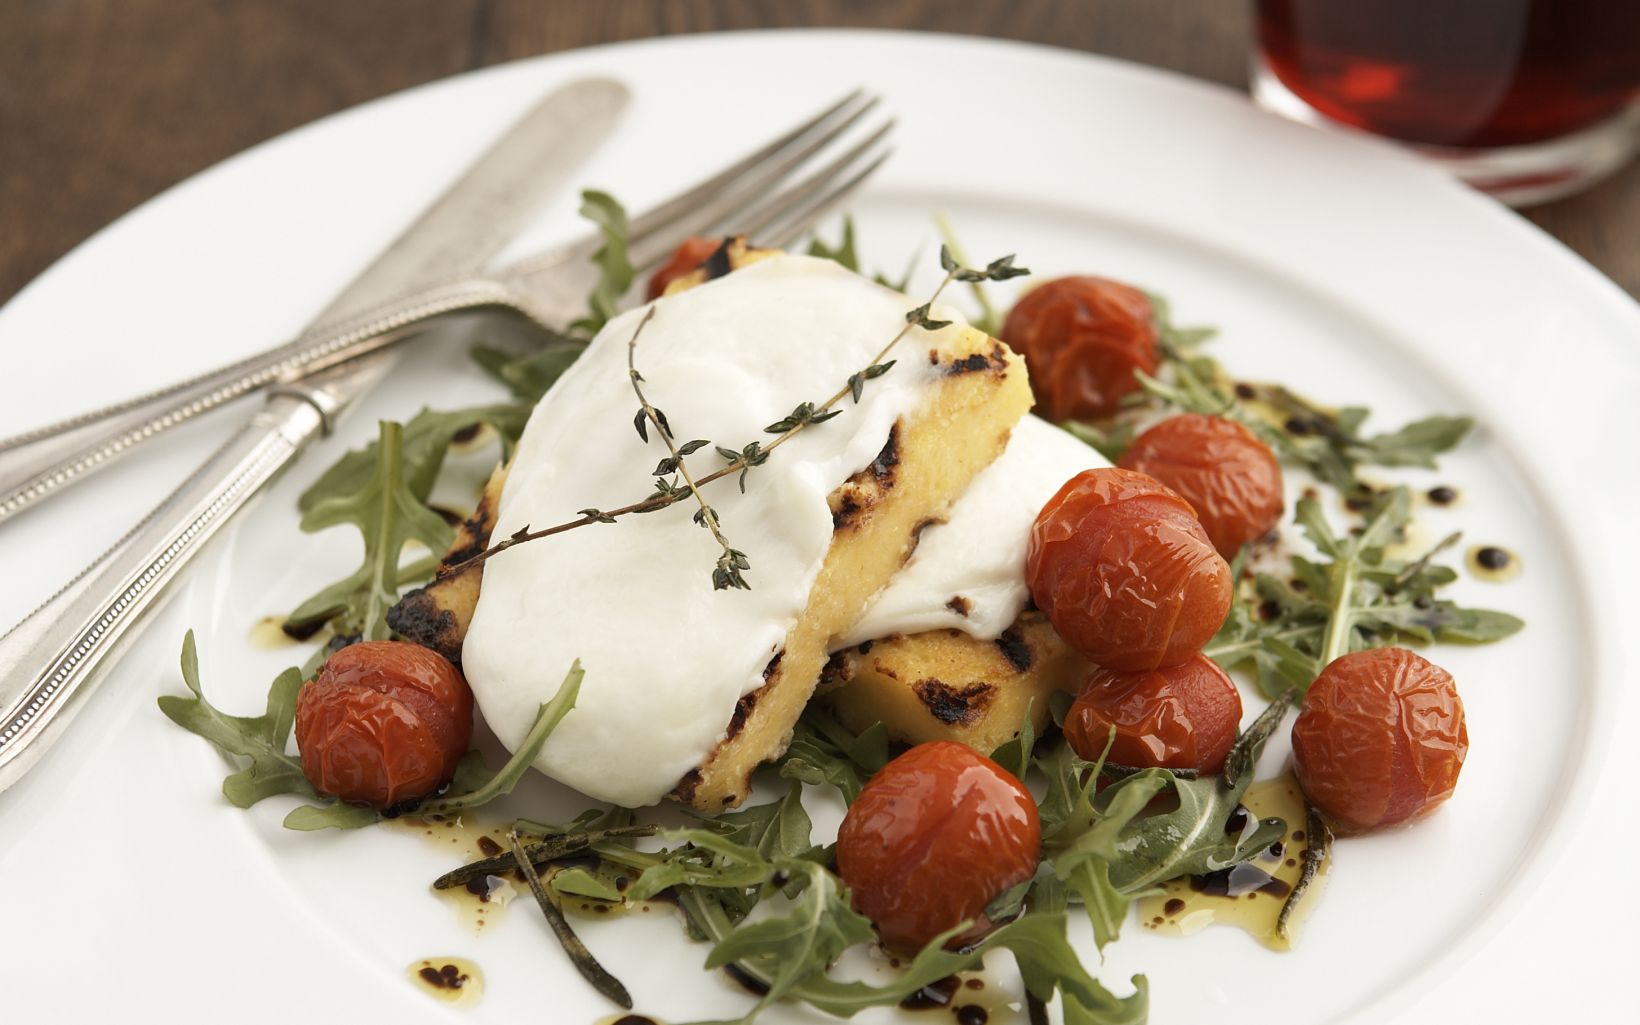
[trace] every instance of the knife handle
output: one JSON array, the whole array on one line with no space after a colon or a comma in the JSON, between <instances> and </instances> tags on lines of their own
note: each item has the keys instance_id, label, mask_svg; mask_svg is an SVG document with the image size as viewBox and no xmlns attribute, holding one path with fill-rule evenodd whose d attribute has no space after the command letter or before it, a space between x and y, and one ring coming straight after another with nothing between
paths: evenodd
<instances>
[{"instance_id":1,"label":"knife handle","mask_svg":"<svg viewBox=\"0 0 1640 1025\"><path fill-rule=\"evenodd\" d=\"M30 768L63 730L101 678L99 671L130 637L132 627L164 597L170 583L228 521L314 437L323 431L334 411L305 391L271 395L268 404L153 512L76 579L0 639L0 791L4 791Z\"/></svg>"},{"instance_id":2,"label":"knife handle","mask_svg":"<svg viewBox=\"0 0 1640 1025\"><path fill-rule=\"evenodd\" d=\"M504 281L475 279L429 288L341 321L316 327L286 343L249 358L142 396L0 441L0 522L52 494L112 464L140 443L255 390L282 381L289 381L387 347L420 331L428 319L451 312L493 305L518 306L518 300Z\"/></svg>"}]
</instances>

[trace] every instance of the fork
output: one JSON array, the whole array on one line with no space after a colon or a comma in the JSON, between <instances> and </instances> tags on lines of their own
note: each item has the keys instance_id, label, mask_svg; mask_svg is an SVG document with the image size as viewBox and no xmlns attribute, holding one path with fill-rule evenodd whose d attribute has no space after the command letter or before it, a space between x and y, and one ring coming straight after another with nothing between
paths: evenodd
<instances>
[{"instance_id":1,"label":"fork","mask_svg":"<svg viewBox=\"0 0 1640 1025\"><path fill-rule=\"evenodd\" d=\"M386 348L421 332L434 317L486 307L508 307L548 330L558 330L581 312L599 273L591 259L604 241L596 233L490 272L432 285L342 320L316 326L291 341L216 370L104 408L0 440L0 522L108 466L148 439L260 388L294 385L301 377ZM887 142L895 122L890 118L838 153L846 138L878 105L879 99L858 90L697 184L629 220L628 252L641 280L689 236L737 232L776 249L791 244L867 179L892 152Z\"/></svg>"}]
</instances>

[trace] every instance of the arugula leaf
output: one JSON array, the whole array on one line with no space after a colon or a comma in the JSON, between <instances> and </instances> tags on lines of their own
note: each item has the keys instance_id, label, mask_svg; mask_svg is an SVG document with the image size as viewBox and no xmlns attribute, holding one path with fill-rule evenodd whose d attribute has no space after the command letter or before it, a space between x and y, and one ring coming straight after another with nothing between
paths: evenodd
<instances>
[{"instance_id":1,"label":"arugula leaf","mask_svg":"<svg viewBox=\"0 0 1640 1025\"><path fill-rule=\"evenodd\" d=\"M520 402L533 406L585 350L586 342L568 336L554 334L538 348L528 353L514 354L486 346L475 346L470 354L476 363L498 381L507 387Z\"/></svg>"},{"instance_id":2,"label":"arugula leaf","mask_svg":"<svg viewBox=\"0 0 1640 1025\"><path fill-rule=\"evenodd\" d=\"M588 299L589 313L571 324L569 330L590 336L595 335L616 314L619 301L631 287L635 276L635 269L628 258L627 243L629 228L626 212L620 203L607 193L596 190L584 190L580 214L593 222L602 234L603 244L591 258L600 270L600 278Z\"/></svg>"},{"instance_id":3,"label":"arugula leaf","mask_svg":"<svg viewBox=\"0 0 1640 1025\"><path fill-rule=\"evenodd\" d=\"M1036 737L1032 714L1035 699L1031 698L1028 702L1019 730L1014 737L997 748L990 756L991 760L1005 768L1019 780L1024 781L1030 769Z\"/></svg>"},{"instance_id":4,"label":"arugula leaf","mask_svg":"<svg viewBox=\"0 0 1640 1025\"><path fill-rule=\"evenodd\" d=\"M401 444L402 476L410 493L424 503L431 491L453 439L463 432L488 423L502 437L504 448L510 448L521 434L530 410L516 403L507 403L443 412L424 408L404 425ZM367 487L380 460L380 439L365 447L347 452L298 498L298 509L305 513L324 500L351 496Z\"/></svg>"},{"instance_id":5,"label":"arugula leaf","mask_svg":"<svg viewBox=\"0 0 1640 1025\"><path fill-rule=\"evenodd\" d=\"M802 861L789 867L806 875L803 897L788 914L776 917L780 925L755 932L762 921L736 928L715 902L699 889L685 888L678 894L688 919L714 946L708 967L733 963L752 978L772 987L779 981L783 996L802 1001L833 1016L848 1017L870 1007L891 1006L941 978L978 965L991 950L1011 950L1030 991L1046 1001L1056 990L1088 1009L1090 1025L1126 1025L1144 1020L1145 989L1142 977L1135 977L1136 994L1117 999L1087 972L1066 938L1066 917L1063 911L1038 910L998 929L977 946L963 951L946 950L945 943L971 925L965 922L932 939L895 979L883 985L833 979L825 973L842 940L857 936L856 943L870 939L869 923L861 933L859 917L828 870ZM772 991L737 1022L748 1024L775 998Z\"/></svg>"},{"instance_id":6,"label":"arugula leaf","mask_svg":"<svg viewBox=\"0 0 1640 1025\"><path fill-rule=\"evenodd\" d=\"M1411 517L1410 496L1404 487L1377 495L1359 534L1336 534L1315 499L1300 499L1293 520L1323 558L1318 562L1297 554L1290 559L1290 575L1302 588L1267 573L1255 575L1253 601L1243 597L1234 602L1229 617L1203 652L1227 670L1250 666L1261 690L1269 697L1295 688L1299 697L1330 660L1347 652L1405 642L1487 643L1512 635L1525 626L1519 618L1503 612L1464 608L1437 596L1438 590L1458 578L1454 570L1431 561L1436 553L1456 540L1450 537L1411 562L1385 555L1386 543L1403 534Z\"/></svg>"},{"instance_id":7,"label":"arugula leaf","mask_svg":"<svg viewBox=\"0 0 1640 1025\"><path fill-rule=\"evenodd\" d=\"M794 729L792 742L777 764L780 776L812 785L828 784L836 788L848 803L852 803L866 781L888 762L888 740L886 726L879 722L857 736L848 732L827 712L811 704Z\"/></svg>"},{"instance_id":8,"label":"arugula leaf","mask_svg":"<svg viewBox=\"0 0 1640 1025\"><path fill-rule=\"evenodd\" d=\"M381 421L378 439L379 456L368 481L355 492L321 498L301 517L300 528L310 533L346 523L356 526L364 536L364 563L347 577L321 590L300 604L288 617L287 626L296 629L332 620L338 635L373 640L388 638L387 612L398 599L401 552L406 542L414 538L436 553L447 548L454 533L448 524L421 501L406 478L402 425L389 421Z\"/></svg>"},{"instance_id":9,"label":"arugula leaf","mask_svg":"<svg viewBox=\"0 0 1640 1025\"><path fill-rule=\"evenodd\" d=\"M1119 461L1133 441L1136 432L1133 423L1116 423L1105 429L1080 421L1066 421L1058 425L1069 434L1093 448L1113 464Z\"/></svg>"},{"instance_id":10,"label":"arugula leaf","mask_svg":"<svg viewBox=\"0 0 1640 1025\"><path fill-rule=\"evenodd\" d=\"M832 260L847 269L856 273L864 273L857 253L855 227L852 217L844 216L841 239L836 246L828 245L816 235L812 237L807 251L808 255ZM913 253L900 278L893 280L880 270L870 276L874 282L896 291L905 292L920 258L920 251Z\"/></svg>"},{"instance_id":11,"label":"arugula leaf","mask_svg":"<svg viewBox=\"0 0 1640 1025\"><path fill-rule=\"evenodd\" d=\"M315 831L328 828L343 829L361 828L381 821L381 816L377 809L336 801L321 805L300 805L289 812L281 824L286 828L297 831Z\"/></svg>"},{"instance_id":12,"label":"arugula leaf","mask_svg":"<svg viewBox=\"0 0 1640 1025\"><path fill-rule=\"evenodd\" d=\"M810 862L785 860L776 863L780 869L803 881L801 894L788 911L743 924L715 943L705 965L709 970L733 963L762 980L768 990L743 1020L749 1021L764 1008L782 998L810 976L822 972L847 948L875 939L871 922L852 908L840 879L823 867Z\"/></svg>"},{"instance_id":13,"label":"arugula leaf","mask_svg":"<svg viewBox=\"0 0 1640 1025\"><path fill-rule=\"evenodd\" d=\"M185 636L181 657L182 678L193 696L163 695L157 699L160 710L177 725L205 739L231 758L249 758L249 763L226 777L221 791L236 807L247 808L268 797L288 793L309 797L316 796L303 774L298 758L285 754L295 715L296 696L304 681L300 670L291 667L278 675L270 689L264 714L256 717L234 717L221 712L203 697L195 639L191 629Z\"/></svg>"},{"instance_id":14,"label":"arugula leaf","mask_svg":"<svg viewBox=\"0 0 1640 1025\"><path fill-rule=\"evenodd\" d=\"M1249 824L1238 837L1227 834L1227 827L1253 777L1258 756L1283 717L1289 703L1284 696L1276 700L1239 738L1229 754L1223 775L1186 780L1166 770L1146 770L1111 786L1111 790L1147 777L1164 780L1177 797L1178 807L1171 811L1130 820L1114 844L1119 855L1110 865L1110 882L1119 892L1134 893L1174 878L1220 870L1248 859L1285 834L1285 824L1275 818Z\"/></svg>"},{"instance_id":15,"label":"arugula leaf","mask_svg":"<svg viewBox=\"0 0 1640 1025\"><path fill-rule=\"evenodd\" d=\"M861 269L856 248L855 227L851 216L844 216L841 237L836 247L828 245L817 236L812 237L807 251L808 255L832 260L847 269L860 274Z\"/></svg>"},{"instance_id":16,"label":"arugula leaf","mask_svg":"<svg viewBox=\"0 0 1640 1025\"><path fill-rule=\"evenodd\" d=\"M811 839L812 822L802 803L802 783L793 781L784 797L772 802L722 814L708 821L708 827L719 829L727 840L757 851L764 859L798 858L815 849Z\"/></svg>"},{"instance_id":17,"label":"arugula leaf","mask_svg":"<svg viewBox=\"0 0 1640 1025\"><path fill-rule=\"evenodd\" d=\"M663 835L670 841L683 841L687 846L668 851L665 860L645 870L628 891L629 899L644 900L672 888L697 888L744 890L760 887L774 877L773 863L754 848L738 843L715 831L705 829L670 830Z\"/></svg>"},{"instance_id":18,"label":"arugula leaf","mask_svg":"<svg viewBox=\"0 0 1640 1025\"><path fill-rule=\"evenodd\" d=\"M577 658L552 698L542 704L531 728L505 764L493 774L484 769L481 760L464 775L460 774L452 785L452 795L427 802L421 807L424 814L442 814L474 808L510 793L534 762L555 728L574 706L585 674Z\"/></svg>"},{"instance_id":19,"label":"arugula leaf","mask_svg":"<svg viewBox=\"0 0 1640 1025\"><path fill-rule=\"evenodd\" d=\"M1394 431L1367 436L1360 432L1369 414L1364 407L1327 408L1279 385L1243 382L1235 384L1216 360L1190 351L1206 337L1200 329L1180 330L1166 323L1166 302L1152 295L1158 313L1161 348L1171 384L1139 372L1144 391L1163 402L1186 411L1235 418L1257 433L1285 461L1303 467L1319 480L1351 496L1371 492L1356 474L1361 465L1434 467L1436 456L1456 447L1475 425L1471 417L1436 416L1410 423Z\"/></svg>"}]
</instances>

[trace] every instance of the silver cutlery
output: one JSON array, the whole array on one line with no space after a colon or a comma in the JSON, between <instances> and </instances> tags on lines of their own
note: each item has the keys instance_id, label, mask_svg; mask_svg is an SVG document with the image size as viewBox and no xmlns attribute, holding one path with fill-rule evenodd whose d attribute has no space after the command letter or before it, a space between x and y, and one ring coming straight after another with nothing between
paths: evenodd
<instances>
[{"instance_id":1,"label":"silver cutlery","mask_svg":"<svg viewBox=\"0 0 1640 1025\"><path fill-rule=\"evenodd\" d=\"M0 790L25 773L61 731L95 684L94 674L183 567L221 527L314 438L327 431L348 401L379 379L392 355L320 370L314 377L270 389L263 407L169 498L94 564L0 640ZM523 228L550 193L567 185L572 171L604 140L629 98L625 87L610 80L588 79L560 88L533 106L326 308L320 319L349 315L436 276L477 270Z\"/></svg>"},{"instance_id":2,"label":"silver cutlery","mask_svg":"<svg viewBox=\"0 0 1640 1025\"><path fill-rule=\"evenodd\" d=\"M594 240L564 246L487 275L464 274L311 330L289 345L219 373L235 372L200 395L197 380L117 408L115 418L138 409L153 419L167 404L194 411L174 414L186 419L229 399L192 407L227 386L240 394L266 384L267 401L249 423L155 511L87 570L0 640L0 792L20 778L62 731L99 680L99 670L130 637L142 616L156 605L168 585L222 525L361 394L378 381L397 354L386 349L438 313L484 306L511 307L546 327L557 328L582 311L595 275L587 260L599 243ZM734 231L751 235L762 245L791 245L886 160L889 122L812 171L810 167L877 102L855 94L707 180L630 221L631 255L642 270L659 264L686 236ZM449 272L422 243L421 220L390 251L398 278ZM375 275L375 265L325 311L330 316L406 283ZM427 215L439 225L459 224L468 181L489 171L482 159ZM601 132L541 163L556 181ZM28 450L28 437L58 437L87 427L108 429L92 415L28 436L12 449ZM494 249L504 243L508 224L520 211L485 209ZM169 425L135 433L121 421L125 448ZM459 249L461 260L482 259L475 242ZM77 473L23 503L51 494ZM517 195L497 183L492 195Z\"/></svg>"},{"instance_id":3,"label":"silver cutlery","mask_svg":"<svg viewBox=\"0 0 1640 1025\"><path fill-rule=\"evenodd\" d=\"M143 396L0 441L0 522L118 460L143 441L259 388L295 378L392 345L422 330L430 317L487 306L510 307L551 328L559 328L580 311L597 275L590 259L603 240L595 234L480 277L445 274L442 281L416 280L417 288L370 289L369 302L350 302L346 310L333 306L297 338L258 355ZM784 245L794 240L824 210L862 181L888 154L883 142L893 123L888 121L797 183L789 180L815 163L875 106L876 100L856 92L688 190L630 221L630 258L641 271L660 264L687 235L733 230L755 236L761 244Z\"/></svg>"}]
</instances>

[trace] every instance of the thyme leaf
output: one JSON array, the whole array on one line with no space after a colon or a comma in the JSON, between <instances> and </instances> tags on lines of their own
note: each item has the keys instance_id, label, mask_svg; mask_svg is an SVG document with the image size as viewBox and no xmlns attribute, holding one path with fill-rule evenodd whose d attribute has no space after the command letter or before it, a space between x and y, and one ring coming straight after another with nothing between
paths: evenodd
<instances>
[{"instance_id":1,"label":"thyme leaf","mask_svg":"<svg viewBox=\"0 0 1640 1025\"><path fill-rule=\"evenodd\" d=\"M723 533L718 514L706 501L697 483L685 464L685 457L709 443L704 440L689 441L682 446L677 445L664 413L650 403L642 388L643 379L635 364L636 348L643 330L652 319L656 308L652 305L636 327L628 343L628 364L631 384L641 405L636 422L640 436L648 440L643 427L645 419L653 424L671 456L661 460L654 472L654 476L664 476L674 473L680 475L688 492L700 506L694 522L708 529L722 550L712 573L714 590L736 589L749 590L750 586L742 573L751 567L745 552L734 548ZM675 497L679 490L675 484L668 484L663 494Z\"/></svg>"},{"instance_id":2,"label":"thyme leaf","mask_svg":"<svg viewBox=\"0 0 1640 1025\"><path fill-rule=\"evenodd\" d=\"M617 509L599 510L600 518L585 516L538 530L523 530L460 563L441 570L449 575L485 561L512 547L629 514L654 512L692 495L703 508L698 522L712 529L723 550L712 575L715 589L746 587L741 571L748 568L748 556L729 545L715 527L716 516L701 496L701 487L738 473L744 491L747 470L806 428L841 414L835 407L867 380L869 370L879 368L873 376L882 376L893 364L888 355L919 321L927 322L927 311L953 281L1003 280L1030 272L1015 266L1011 255L993 261L980 271L960 266L943 247L940 260L948 272L921 309L922 315L908 315L907 322L859 373L859 381L852 376L839 390L822 403L801 402L789 416L765 429L779 435L765 445L751 444L742 451L757 453L758 460L736 459L695 481L678 465L685 482L681 484L657 478L654 493L639 501ZM671 430L664 417L641 397L641 381L630 355L637 338L637 331L629 345L629 372L643 405L633 423L644 443L648 441L646 422L654 423L671 447ZM719 447L719 455L734 451Z\"/></svg>"}]
</instances>

